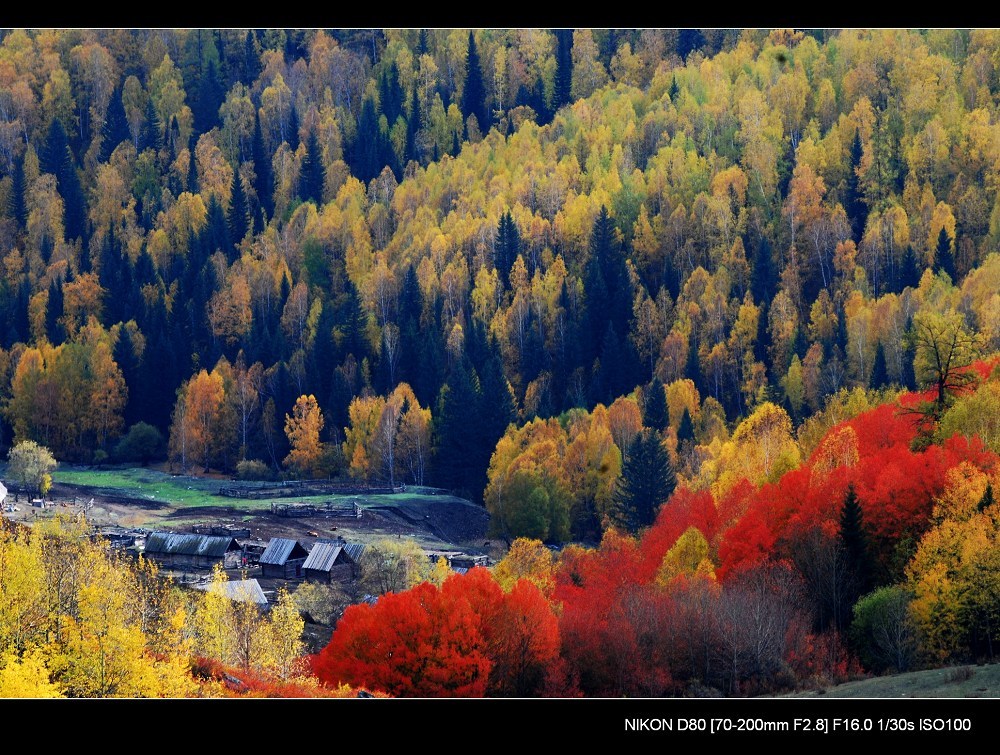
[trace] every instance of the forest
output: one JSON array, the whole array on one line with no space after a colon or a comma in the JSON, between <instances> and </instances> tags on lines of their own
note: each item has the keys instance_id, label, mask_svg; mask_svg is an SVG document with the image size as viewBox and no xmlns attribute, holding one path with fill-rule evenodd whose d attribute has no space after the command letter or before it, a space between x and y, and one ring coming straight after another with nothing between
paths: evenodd
<instances>
[{"instance_id":1,"label":"forest","mask_svg":"<svg viewBox=\"0 0 1000 755\"><path fill-rule=\"evenodd\" d=\"M254 667L294 681L289 694L363 688L394 696L755 694L869 673L993 659L1000 636L1000 466L1000 33L992 30L104 30L5 30L0 45L0 449L34 440L61 461L89 464L162 462L171 470L259 479L335 478L441 487L483 505L509 553L493 570L408 579L375 602L346 607L327 649L289 669L287 658ZM84 622L85 593L48 606L32 631L0 638L0 681L26 664L70 694L190 694L212 686L73 687L61 616ZM193 608L134 616L136 656L179 664L178 679L240 658L194 626ZM16 580L2 564L35 558L61 535L0 535L0 613L22 611Z\"/></svg>"}]
</instances>

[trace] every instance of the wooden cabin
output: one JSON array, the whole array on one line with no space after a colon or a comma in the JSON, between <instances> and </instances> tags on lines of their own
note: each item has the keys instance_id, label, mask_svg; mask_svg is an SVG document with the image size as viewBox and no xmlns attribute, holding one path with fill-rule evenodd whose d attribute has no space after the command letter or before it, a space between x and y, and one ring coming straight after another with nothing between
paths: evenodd
<instances>
[{"instance_id":1,"label":"wooden cabin","mask_svg":"<svg viewBox=\"0 0 1000 755\"><path fill-rule=\"evenodd\" d=\"M282 538L272 538L258 560L264 578L296 579L303 577L303 566L308 557L309 553L297 540Z\"/></svg>"},{"instance_id":2,"label":"wooden cabin","mask_svg":"<svg viewBox=\"0 0 1000 755\"><path fill-rule=\"evenodd\" d=\"M328 583L335 582L346 582L350 580L356 575L357 565L342 543L335 541L316 541L303 567L307 581Z\"/></svg>"},{"instance_id":3,"label":"wooden cabin","mask_svg":"<svg viewBox=\"0 0 1000 755\"><path fill-rule=\"evenodd\" d=\"M242 549L236 539L231 537L201 535L184 533L152 532L147 536L143 556L154 561L166 568L183 569L210 569L219 564L226 569L238 568L242 562Z\"/></svg>"}]
</instances>

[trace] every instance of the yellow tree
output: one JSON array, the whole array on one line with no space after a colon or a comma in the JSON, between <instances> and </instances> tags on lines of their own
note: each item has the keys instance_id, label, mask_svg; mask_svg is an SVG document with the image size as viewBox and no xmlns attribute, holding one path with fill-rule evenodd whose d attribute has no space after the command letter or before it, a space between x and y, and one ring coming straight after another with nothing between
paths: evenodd
<instances>
[{"instance_id":1,"label":"yellow tree","mask_svg":"<svg viewBox=\"0 0 1000 755\"><path fill-rule=\"evenodd\" d=\"M349 426L345 430L345 440L343 444L343 454L349 465L350 474L357 479L369 479L375 469L373 465L377 464L375 442L381 415L386 400L379 396L359 396L352 399L348 409Z\"/></svg>"},{"instance_id":2,"label":"yellow tree","mask_svg":"<svg viewBox=\"0 0 1000 755\"><path fill-rule=\"evenodd\" d=\"M947 472L945 491L936 501L933 513L936 526L924 535L907 569L909 584L914 593L912 611L921 633L923 649L936 662L988 654L1000 635L1000 509L993 498L993 487L996 481L966 461Z\"/></svg>"},{"instance_id":3,"label":"yellow tree","mask_svg":"<svg viewBox=\"0 0 1000 755\"><path fill-rule=\"evenodd\" d=\"M276 600L268 614L261 664L266 671L282 679L305 675L306 669L304 654L305 646L302 639L305 623L291 595L285 587L279 587Z\"/></svg>"},{"instance_id":4,"label":"yellow tree","mask_svg":"<svg viewBox=\"0 0 1000 755\"><path fill-rule=\"evenodd\" d=\"M524 538L516 538L512 544L506 555L493 569L493 577L505 592L509 592L522 579L527 579L537 586L546 596L551 596L555 583L555 568L551 551L539 540Z\"/></svg>"},{"instance_id":5,"label":"yellow tree","mask_svg":"<svg viewBox=\"0 0 1000 755\"><path fill-rule=\"evenodd\" d=\"M687 576L698 576L713 580L715 579L714 566L710 558L708 542L701 531L694 527L689 527L678 539L665 555L655 578L656 584L661 587L668 587L675 578L682 575Z\"/></svg>"},{"instance_id":6,"label":"yellow tree","mask_svg":"<svg viewBox=\"0 0 1000 755\"><path fill-rule=\"evenodd\" d=\"M42 651L35 649L19 657L11 652L0 656L0 697L7 699L22 698L63 698L61 685L52 682L48 661Z\"/></svg>"},{"instance_id":7,"label":"yellow tree","mask_svg":"<svg viewBox=\"0 0 1000 755\"><path fill-rule=\"evenodd\" d=\"M285 433L291 448L283 463L300 475L320 476L323 472L322 462L323 452L323 445L320 440L320 434L324 425L324 419L315 397L310 394L301 396L297 399L291 415L285 414Z\"/></svg>"},{"instance_id":8,"label":"yellow tree","mask_svg":"<svg viewBox=\"0 0 1000 755\"><path fill-rule=\"evenodd\" d=\"M713 490L719 497L742 479L746 479L757 486L796 466L800 459L800 450L793 437L791 420L784 410L773 403L765 402L738 426L731 439L722 445L719 456L715 461L716 481Z\"/></svg>"},{"instance_id":9,"label":"yellow tree","mask_svg":"<svg viewBox=\"0 0 1000 755\"><path fill-rule=\"evenodd\" d=\"M211 461L214 443L219 427L224 396L224 383L222 375L216 370L210 373L203 369L189 380L179 391L170 432L169 451L171 459L180 461L182 468L188 468L189 464L198 462L207 470Z\"/></svg>"}]
</instances>

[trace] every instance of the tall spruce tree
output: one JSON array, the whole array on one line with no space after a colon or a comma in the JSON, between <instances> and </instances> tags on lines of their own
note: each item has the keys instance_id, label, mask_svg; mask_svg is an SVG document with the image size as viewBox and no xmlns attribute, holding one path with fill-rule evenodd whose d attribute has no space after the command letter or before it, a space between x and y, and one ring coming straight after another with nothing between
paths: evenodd
<instances>
[{"instance_id":1,"label":"tall spruce tree","mask_svg":"<svg viewBox=\"0 0 1000 755\"><path fill-rule=\"evenodd\" d=\"M321 207L323 198L324 170L322 155L315 129L311 129L306 144L306 152L300 170L300 182L299 195L303 201L312 201Z\"/></svg>"},{"instance_id":2,"label":"tall spruce tree","mask_svg":"<svg viewBox=\"0 0 1000 755\"><path fill-rule=\"evenodd\" d=\"M880 340L877 346L873 364L871 379L870 383L871 387L876 389L883 388L889 384L889 377L887 371L887 366L884 349Z\"/></svg>"},{"instance_id":3,"label":"tall spruce tree","mask_svg":"<svg viewBox=\"0 0 1000 755\"><path fill-rule=\"evenodd\" d=\"M846 576L841 605L834 615L838 628L842 630L849 624L851 617L851 608L859 597L867 593L873 585L874 568L869 538L865 528L862 509L853 486L849 485L841 511L838 543L843 552L846 566Z\"/></svg>"},{"instance_id":4,"label":"tall spruce tree","mask_svg":"<svg viewBox=\"0 0 1000 755\"><path fill-rule=\"evenodd\" d=\"M502 214L498 225L495 252L495 266L505 289L509 289L510 285L509 277L511 268L521 250L521 240L518 228L509 210Z\"/></svg>"},{"instance_id":5,"label":"tall spruce tree","mask_svg":"<svg viewBox=\"0 0 1000 755\"><path fill-rule=\"evenodd\" d=\"M233 243L237 248L246 236L250 227L248 219L248 206L246 194L243 188L243 182L237 166L234 170L229 211L227 215L230 237Z\"/></svg>"},{"instance_id":6,"label":"tall spruce tree","mask_svg":"<svg viewBox=\"0 0 1000 755\"><path fill-rule=\"evenodd\" d=\"M563 106L571 103L572 59L573 33L571 29L560 29L555 31L557 43L555 88L552 109L553 113Z\"/></svg>"},{"instance_id":7,"label":"tall spruce tree","mask_svg":"<svg viewBox=\"0 0 1000 755\"><path fill-rule=\"evenodd\" d=\"M43 173L49 173L55 176L58 191L64 202L64 234L67 242L84 236L87 210L86 203L76 166L76 161L70 148L66 132L60 119L54 118L50 127L44 148L40 156L40 167Z\"/></svg>"},{"instance_id":8,"label":"tall spruce tree","mask_svg":"<svg viewBox=\"0 0 1000 755\"><path fill-rule=\"evenodd\" d=\"M61 344L65 339L65 331L61 319L64 313L64 297L61 278L53 278L49 286L45 320L46 334L50 343L55 346Z\"/></svg>"},{"instance_id":9,"label":"tall spruce tree","mask_svg":"<svg viewBox=\"0 0 1000 755\"><path fill-rule=\"evenodd\" d=\"M254 189L259 203L267 218L271 218L274 212L273 195L273 186L271 157L266 150L260 122L259 113L255 113L255 122L252 143L252 157L254 165Z\"/></svg>"},{"instance_id":10,"label":"tall spruce tree","mask_svg":"<svg viewBox=\"0 0 1000 755\"><path fill-rule=\"evenodd\" d=\"M473 32L469 31L465 71L466 75L461 102L461 110L465 119L475 115L481 133L486 134L489 130L492 120L486 105L486 95L479 56Z\"/></svg>"},{"instance_id":11,"label":"tall spruce tree","mask_svg":"<svg viewBox=\"0 0 1000 755\"><path fill-rule=\"evenodd\" d=\"M859 132L856 130L855 136L852 142L850 157L850 163L847 173L844 207L851 225L852 235L855 241L860 241L865 229L868 211L859 182L858 171L860 167L863 154L863 148Z\"/></svg>"},{"instance_id":12,"label":"tall spruce tree","mask_svg":"<svg viewBox=\"0 0 1000 755\"><path fill-rule=\"evenodd\" d=\"M944 227L942 227L939 234L937 242L935 258L935 272L943 271L948 275L953 283L958 283L957 274L954 255L952 249L952 239L948 234Z\"/></svg>"},{"instance_id":13,"label":"tall spruce tree","mask_svg":"<svg viewBox=\"0 0 1000 755\"><path fill-rule=\"evenodd\" d=\"M122 91L120 86L115 88L110 100L106 118L102 132L102 137L100 157L102 162L107 162L115 148L124 141L130 140L130 133L127 119L122 100Z\"/></svg>"},{"instance_id":14,"label":"tall spruce tree","mask_svg":"<svg viewBox=\"0 0 1000 755\"><path fill-rule=\"evenodd\" d=\"M433 464L434 476L437 485L452 490L459 495L481 502L482 488L477 491L478 475L472 459L478 455L477 446L481 439L476 423L470 421L479 405L479 395L464 359L458 359L455 364L447 381L441 389L434 419L434 447Z\"/></svg>"},{"instance_id":15,"label":"tall spruce tree","mask_svg":"<svg viewBox=\"0 0 1000 755\"><path fill-rule=\"evenodd\" d=\"M613 518L618 525L633 533L653 524L662 505L669 499L676 485L675 474L658 432L647 428L638 433L626 453L621 476L618 481L613 495L614 509Z\"/></svg>"},{"instance_id":16,"label":"tall spruce tree","mask_svg":"<svg viewBox=\"0 0 1000 755\"><path fill-rule=\"evenodd\" d=\"M669 422L664 386L658 377L654 377L644 392L643 415L643 425L662 433L667 429Z\"/></svg>"}]
</instances>

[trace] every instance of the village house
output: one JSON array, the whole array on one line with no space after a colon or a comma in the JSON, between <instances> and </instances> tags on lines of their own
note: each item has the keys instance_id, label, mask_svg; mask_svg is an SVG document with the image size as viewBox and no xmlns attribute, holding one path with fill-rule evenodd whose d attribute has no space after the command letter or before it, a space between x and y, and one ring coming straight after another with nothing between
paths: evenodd
<instances>
[{"instance_id":1,"label":"village house","mask_svg":"<svg viewBox=\"0 0 1000 755\"><path fill-rule=\"evenodd\" d=\"M269 608L269 603L257 579L248 579L246 580L233 580L220 583L210 582L206 584L195 585L195 589L221 594L235 602L253 602L262 610Z\"/></svg>"},{"instance_id":2,"label":"village house","mask_svg":"<svg viewBox=\"0 0 1000 755\"><path fill-rule=\"evenodd\" d=\"M177 568L212 569L217 563L226 569L240 568L242 561L242 549L234 537L201 535L184 533L152 532L147 537L143 553L144 557L154 561L166 568Z\"/></svg>"},{"instance_id":3,"label":"village house","mask_svg":"<svg viewBox=\"0 0 1000 755\"><path fill-rule=\"evenodd\" d=\"M303 566L306 579L312 582L345 582L357 575L357 563L349 554L343 543L339 541L319 540L314 545Z\"/></svg>"},{"instance_id":4,"label":"village house","mask_svg":"<svg viewBox=\"0 0 1000 755\"><path fill-rule=\"evenodd\" d=\"M303 577L303 566L310 553L296 540L284 538L272 538L264 551L259 557L258 561L263 578L297 579Z\"/></svg>"}]
</instances>

